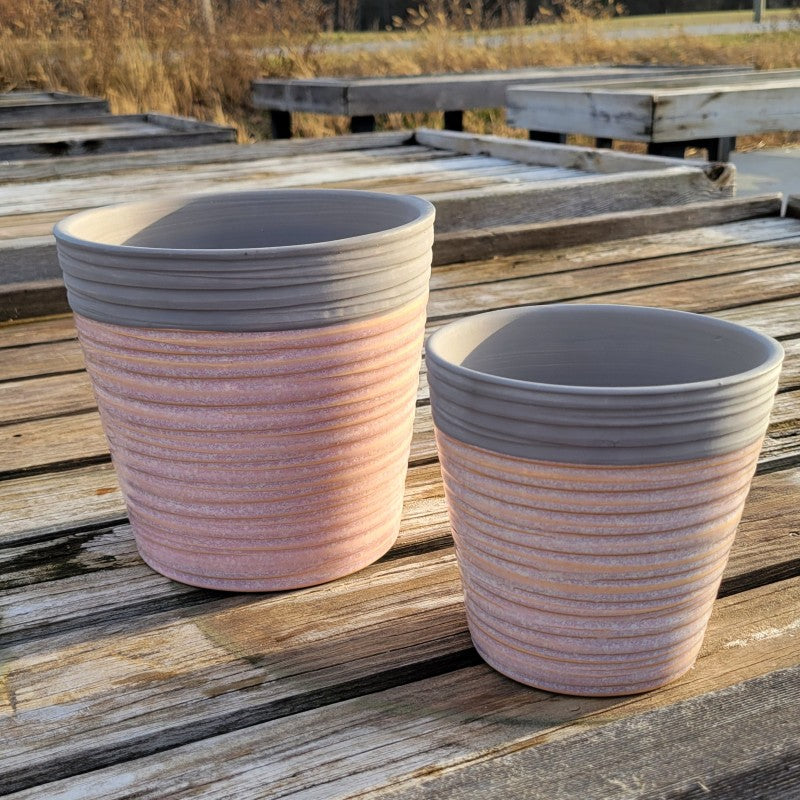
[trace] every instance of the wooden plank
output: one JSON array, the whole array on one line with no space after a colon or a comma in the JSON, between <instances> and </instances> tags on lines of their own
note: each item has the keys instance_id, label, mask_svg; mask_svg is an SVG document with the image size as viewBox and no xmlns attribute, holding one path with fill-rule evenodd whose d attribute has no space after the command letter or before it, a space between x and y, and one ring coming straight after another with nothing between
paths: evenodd
<instances>
[{"instance_id":1,"label":"wooden plank","mask_svg":"<svg viewBox=\"0 0 800 800\"><path fill-rule=\"evenodd\" d=\"M74 119L101 114L110 112L107 100L99 98L55 92L14 91L0 94L0 123L29 124L38 124L54 118L69 118Z\"/></svg>"},{"instance_id":2,"label":"wooden plank","mask_svg":"<svg viewBox=\"0 0 800 800\"><path fill-rule=\"evenodd\" d=\"M0 325L0 349L22 345L58 341L66 339L74 339L76 335L72 314L41 320L28 320L18 323ZM0 353L0 359L4 355Z\"/></svg>"},{"instance_id":3,"label":"wooden plank","mask_svg":"<svg viewBox=\"0 0 800 800\"><path fill-rule=\"evenodd\" d=\"M774 684L790 671L795 676L798 668L787 664L781 672L770 671L766 643L760 645L762 663L755 664L758 654L737 655L734 671L724 669L730 643L719 630L736 619L736 610L718 603L697 667L678 683L641 697L626 699L571 698L539 692L507 680L482 664L289 717L170 750L168 756L153 756L47 786L48 797L57 800L73 797L119 800L136 796L181 798L195 796L196 786L203 786L205 797L254 796L314 796L314 788L331 798L413 796L447 785L463 786L476 764L497 767L493 775L503 776L504 760L521 751L537 765L552 749L561 754L570 747L585 750L594 741L596 751L552 764L549 772L532 785L525 770L526 786L554 797L565 762L571 775L606 777L606 772L585 767L596 759L619 757L628 751L615 743L597 753L595 736L621 738L620 725L640 733L632 749L652 762L673 767L685 759L652 759L652 743L665 734L641 728L649 722L655 730L665 715L680 717L680 733L669 738L690 747L704 724L688 725L686 703L701 705L711 689L717 695L732 687L722 706L739 714L775 711L787 730L795 730L794 704ZM747 764L749 774L737 776L741 782L757 780L763 772L753 763L753 755L764 756L755 749L729 764ZM620 797L620 784L608 782L608 795L573 793L569 797ZM517 791L507 793L498 788L485 797L531 796L517 785ZM703 760L698 771L678 770L684 779L705 775L709 763ZM775 731L776 716L761 720L762 731ZM751 602L766 611L770 598L754 595ZM764 675L757 691L743 681ZM786 641L791 635L791 622L776 638ZM710 719L726 730L725 722L712 714ZM786 771L787 787L794 785L792 772ZM36 797L32 792L14 796L19 800ZM698 758L703 758L704 748L695 746Z\"/></svg>"},{"instance_id":4,"label":"wooden plank","mask_svg":"<svg viewBox=\"0 0 800 800\"><path fill-rule=\"evenodd\" d=\"M295 156L319 155L325 153L400 147L410 142L413 136L412 130L355 135L237 144L206 145L184 150L147 151L121 154L66 157L58 161L20 161L3 166L3 183L32 181L71 177L90 177L94 175L113 175L136 170L215 163L232 164L269 158L285 158Z\"/></svg>"},{"instance_id":5,"label":"wooden plank","mask_svg":"<svg viewBox=\"0 0 800 800\"><path fill-rule=\"evenodd\" d=\"M444 131L421 128L416 131L414 137L416 142L428 146L468 154L484 154L500 158L507 158L523 163L530 163L579 169L590 173L605 174L635 171L651 171L656 168L664 168L687 165L687 161L659 156L648 156L601 148L554 145L549 143L462 132ZM728 167L697 162L694 168L705 170L713 180L720 180L724 175L726 181L731 179Z\"/></svg>"},{"instance_id":6,"label":"wooden plank","mask_svg":"<svg viewBox=\"0 0 800 800\"><path fill-rule=\"evenodd\" d=\"M286 188L310 186L322 186L341 181L374 180L377 175L385 178L426 174L469 174L475 169L514 166L508 159L495 159L438 152L432 160L421 160L419 152L398 148L395 152L373 154L350 151L339 156L324 154L317 158L300 159L294 158L279 162L270 159L231 166L225 165L200 165L189 169L175 168L129 175L119 181L109 182L107 177L92 177L0 187L0 214L16 215L28 213L60 210L63 216L66 210L93 207L143 197L150 197L179 192L203 193L219 191L222 183L226 191L260 188Z\"/></svg>"},{"instance_id":7,"label":"wooden plank","mask_svg":"<svg viewBox=\"0 0 800 800\"><path fill-rule=\"evenodd\" d=\"M28 346L9 347L0 350L0 380L13 380L38 375L40 376L73 372L84 369L83 357L76 339Z\"/></svg>"},{"instance_id":8,"label":"wooden plank","mask_svg":"<svg viewBox=\"0 0 800 800\"><path fill-rule=\"evenodd\" d=\"M4 789L9 791L32 779L36 784L53 775L49 768L74 770L79 755L81 771L105 764L112 750L122 759L230 729L317 705L401 683L414 672L422 677L454 667L469 646L453 554L435 554L383 560L349 579L302 591L264 596L231 596L197 607L192 619L186 618L187 608L149 618L128 612L123 628L98 637L99 631L77 627L42 650L40 641L5 648L4 701L11 697L16 713L0 722L6 737L9 723L15 731L0 755ZM34 609L35 595L28 602L16 595L13 607L2 609L10 625ZM59 705L63 718L55 728L43 709ZM126 578L117 584L117 596L135 589ZM237 692L246 688L250 700L243 708ZM58 662L59 677L45 673ZM37 752L36 769L30 759L31 748ZM44 695L36 686L47 685Z\"/></svg>"},{"instance_id":9,"label":"wooden plank","mask_svg":"<svg viewBox=\"0 0 800 800\"><path fill-rule=\"evenodd\" d=\"M778 248L765 243L717 249L713 259L681 255L612 264L564 272L556 272L464 286L459 271L468 272L468 265L452 266L450 278L456 286L432 291L428 309L428 319L458 316L488 309L557 301L612 302L649 305L648 298L660 296L666 306L694 310L711 311L727 307L796 295L800 265L800 238L783 240ZM698 296L707 286L715 293L706 296ZM731 279L730 273L739 273L736 280ZM658 284L670 287L666 292ZM638 297L641 302L633 302L632 297ZM547 270L546 262L539 268Z\"/></svg>"},{"instance_id":10,"label":"wooden plank","mask_svg":"<svg viewBox=\"0 0 800 800\"><path fill-rule=\"evenodd\" d=\"M39 419L93 409L96 405L88 375L84 371L74 373L19 381L0 382L0 425L27 420Z\"/></svg>"},{"instance_id":11,"label":"wooden plank","mask_svg":"<svg viewBox=\"0 0 800 800\"><path fill-rule=\"evenodd\" d=\"M108 446L101 426L99 415L95 410L67 416L13 424L0 427L0 450L5 456L0 472L0 478L16 473L34 470L51 469L60 465L75 465L109 460Z\"/></svg>"},{"instance_id":12,"label":"wooden plank","mask_svg":"<svg viewBox=\"0 0 800 800\"><path fill-rule=\"evenodd\" d=\"M54 224L64 217L64 211L59 209L46 212L25 213L18 215L13 214L5 215L0 215L0 241L13 244L14 240L24 237L46 237L50 235Z\"/></svg>"},{"instance_id":13,"label":"wooden plank","mask_svg":"<svg viewBox=\"0 0 800 800\"><path fill-rule=\"evenodd\" d=\"M706 794L740 800L756 797L796 798L800 758L796 745L800 729L800 716L796 712L800 695L800 667L796 666L770 673L669 706L577 734L568 739L529 747L442 775L439 769L397 791L390 790L382 797L460 800L477 797L534 797L529 788L546 786L548 796L556 800L579 797L615 800L621 796L654 797L698 797Z\"/></svg>"},{"instance_id":14,"label":"wooden plank","mask_svg":"<svg viewBox=\"0 0 800 800\"><path fill-rule=\"evenodd\" d=\"M742 248L742 264L748 258L757 255L763 260L773 247L782 253L783 244L797 258L800 254L800 224L777 217L769 217L720 226L684 229L679 232L639 236L587 244L581 247L569 246L516 251L506 255L496 254L484 260L470 259L465 263L455 263L433 269L430 287L437 290L508 279L575 271L595 267L629 264L635 272L643 261L646 269L656 259L669 259L659 263L665 267L657 277L679 265L691 270L690 263L701 260L700 253L707 253L709 258L737 258ZM704 267L700 263L691 274L702 275ZM451 241L458 241L459 232L449 235ZM474 232L465 230L464 235L468 240Z\"/></svg>"},{"instance_id":15,"label":"wooden plank","mask_svg":"<svg viewBox=\"0 0 800 800\"><path fill-rule=\"evenodd\" d=\"M112 116L93 124L81 119L67 126L59 126L56 120L36 128L20 128L0 131L0 158L11 160L16 159L115 152L128 150L178 147L234 141L236 132L231 128L160 115L129 115L125 116Z\"/></svg>"},{"instance_id":16,"label":"wooden plank","mask_svg":"<svg viewBox=\"0 0 800 800\"><path fill-rule=\"evenodd\" d=\"M113 466L107 463L53 473L46 473L4 481L2 485L3 502L0 513L0 547L42 537L54 532L122 522L127 514Z\"/></svg>"},{"instance_id":17,"label":"wooden plank","mask_svg":"<svg viewBox=\"0 0 800 800\"><path fill-rule=\"evenodd\" d=\"M346 115L404 112L503 107L507 88L516 85L535 85L541 83L554 83L558 85L581 83L587 79L637 77L650 74L681 74L680 68L641 67L573 67L503 71L495 73L480 73L451 75L427 75L397 78L393 77L349 80L345 89Z\"/></svg>"},{"instance_id":18,"label":"wooden plank","mask_svg":"<svg viewBox=\"0 0 800 800\"><path fill-rule=\"evenodd\" d=\"M674 207L642 209L638 211L596 215L590 218L573 218L551 222L517 225L504 225L489 229L456 231L448 233L438 233L434 245L434 265L437 266L536 249L564 248L623 239L627 237L654 235L704 226L718 225L762 217L772 217L780 213L781 201L780 194L753 198L729 198Z\"/></svg>"},{"instance_id":19,"label":"wooden plank","mask_svg":"<svg viewBox=\"0 0 800 800\"><path fill-rule=\"evenodd\" d=\"M762 84L739 88L710 87L704 91L683 89L657 95L654 99L653 134L652 141L665 142L688 138L695 139L733 135L737 136L775 131L792 131L800 129L800 77L790 81L766 81Z\"/></svg>"},{"instance_id":20,"label":"wooden plank","mask_svg":"<svg viewBox=\"0 0 800 800\"><path fill-rule=\"evenodd\" d=\"M32 317L63 313L69 311L65 287L61 279L49 279L10 284L0 284L0 323Z\"/></svg>"},{"instance_id":21,"label":"wooden plank","mask_svg":"<svg viewBox=\"0 0 800 800\"><path fill-rule=\"evenodd\" d=\"M797 578L719 600L696 668L668 687L634 698L592 700L544 694L498 677L483 665L475 667L476 677L452 666L471 666L454 561L450 555L369 568L374 590L368 593L362 577L280 597L228 600L229 610L201 605L191 622L166 614L147 630L135 625L127 635L94 639L82 647L80 633L52 643L46 656L30 646L10 647L6 691L15 703L14 735L2 757L7 789L39 784L117 762L139 779L137 791L153 785L177 798L198 785L185 777L187 768L214 769L212 782L249 780L248 771L262 796L324 787L326 798L391 787L429 775L554 739L563 739L606 724L796 664L796 612L800 589ZM47 789L50 798L61 788L78 796L126 796L132 781L121 777L121 767L106 780L96 772ZM416 682L394 689L395 668L415 663ZM443 659L449 651L454 663L425 675L424 660ZM61 704L57 725L50 724L43 709ZM170 755L127 764L128 759L167 750ZM231 784L221 783L219 797L230 796ZM35 748L37 772L25 754ZM386 604L399 604L387 616ZM280 720L285 707L292 715Z\"/></svg>"},{"instance_id":22,"label":"wooden plank","mask_svg":"<svg viewBox=\"0 0 800 800\"><path fill-rule=\"evenodd\" d=\"M656 171L592 176L572 181L556 181L518 186L502 186L447 195L426 195L437 208L437 227L442 232L462 229L495 227L502 224L518 224L647 208L688 204L730 195L734 187L724 181L710 181L704 173L693 168L677 167Z\"/></svg>"},{"instance_id":23,"label":"wooden plank","mask_svg":"<svg viewBox=\"0 0 800 800\"><path fill-rule=\"evenodd\" d=\"M789 302L782 300L775 300L737 308L724 309L713 312L714 316L740 324L752 327L776 337L795 336L797 315L797 301Z\"/></svg>"}]
</instances>

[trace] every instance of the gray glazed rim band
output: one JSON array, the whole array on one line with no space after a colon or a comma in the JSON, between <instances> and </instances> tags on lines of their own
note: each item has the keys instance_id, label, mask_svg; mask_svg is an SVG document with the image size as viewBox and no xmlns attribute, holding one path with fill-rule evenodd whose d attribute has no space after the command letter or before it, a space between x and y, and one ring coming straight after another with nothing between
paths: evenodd
<instances>
[{"instance_id":1,"label":"gray glazed rim band","mask_svg":"<svg viewBox=\"0 0 800 800\"><path fill-rule=\"evenodd\" d=\"M436 331L426 343L426 357L434 423L439 430L457 440L497 453L534 460L587 465L643 465L682 461L732 453L761 438L766 431L784 352L778 341L740 325L688 312L636 306L557 304L500 310L463 318Z\"/></svg>"},{"instance_id":2,"label":"gray glazed rim band","mask_svg":"<svg viewBox=\"0 0 800 800\"><path fill-rule=\"evenodd\" d=\"M433 237L434 206L418 197L349 190L290 189L175 196L81 212L57 223L54 232L70 305L77 314L102 322L135 327L230 331L269 331L317 327L375 316L392 311L427 293Z\"/></svg>"}]
</instances>

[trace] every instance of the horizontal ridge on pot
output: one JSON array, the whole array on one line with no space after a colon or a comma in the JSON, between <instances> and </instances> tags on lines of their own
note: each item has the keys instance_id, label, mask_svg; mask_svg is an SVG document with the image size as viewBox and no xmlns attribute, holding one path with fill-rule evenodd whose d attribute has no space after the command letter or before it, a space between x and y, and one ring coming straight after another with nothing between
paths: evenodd
<instances>
[{"instance_id":1,"label":"horizontal ridge on pot","mask_svg":"<svg viewBox=\"0 0 800 800\"><path fill-rule=\"evenodd\" d=\"M71 309L89 319L132 327L227 331L256 331L304 329L373 316L397 308L427 292L433 234L433 205L419 198L348 190L275 190L176 197L82 212L56 224L54 231Z\"/></svg>"},{"instance_id":2,"label":"horizontal ridge on pot","mask_svg":"<svg viewBox=\"0 0 800 800\"><path fill-rule=\"evenodd\" d=\"M764 436L784 351L776 341L741 326L685 312L639 307L599 305L553 305L496 311L459 320L434 333L427 342L426 353L434 420L438 429L461 441L508 455L578 464L646 464L694 459L737 450Z\"/></svg>"}]
</instances>

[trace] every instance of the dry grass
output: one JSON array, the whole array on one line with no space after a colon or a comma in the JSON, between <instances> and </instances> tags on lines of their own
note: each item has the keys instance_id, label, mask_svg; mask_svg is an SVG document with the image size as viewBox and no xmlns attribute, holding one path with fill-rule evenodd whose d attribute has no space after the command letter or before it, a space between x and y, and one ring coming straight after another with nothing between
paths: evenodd
<instances>
[{"instance_id":1,"label":"dry grass","mask_svg":"<svg viewBox=\"0 0 800 800\"><path fill-rule=\"evenodd\" d=\"M476 34L490 22L488 10L474 2L467 6L459 0L430 0L425 11L418 11L369 46L358 47L358 36L336 45L322 33L328 23L321 0L274 0L269 3L235 3L235 14L218 13L215 32L210 34L194 0L173 0L169 4L142 0L0 0L0 90L22 87L38 87L105 96L116 113L130 113L154 110L236 125L242 141L266 136L264 117L249 108L249 81L258 76L379 75L602 63L743 64L760 68L800 67L800 31L774 32L754 36L692 37L683 35L649 40L608 40L594 18L610 13L608 0L574 0L564 3L567 23L553 28L553 38L535 40L526 35L532 28L520 27L493 44L475 43ZM299 135L328 135L346 131L347 120L297 114L294 127ZM468 112L465 123L471 129L511 134L502 124L502 111ZM386 127L439 123L428 115L392 115L379 123ZM490 18L495 25L520 23L522 3L511 0L503 4L504 14ZM795 141L789 135L764 141ZM472 39L464 39L463 30L472 31Z\"/></svg>"}]
</instances>

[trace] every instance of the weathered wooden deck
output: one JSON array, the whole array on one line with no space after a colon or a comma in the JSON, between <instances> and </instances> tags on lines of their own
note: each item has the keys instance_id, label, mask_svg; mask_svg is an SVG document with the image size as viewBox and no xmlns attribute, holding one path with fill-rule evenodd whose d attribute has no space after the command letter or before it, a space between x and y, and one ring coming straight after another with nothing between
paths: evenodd
<instances>
[{"instance_id":1,"label":"weathered wooden deck","mask_svg":"<svg viewBox=\"0 0 800 800\"><path fill-rule=\"evenodd\" d=\"M0 794L32 800L67 798L489 798L752 797L796 798L800 781L800 502L800 219L779 217L778 200L724 201L690 207L443 235L437 243L428 328L465 314L521 304L572 301L654 305L703 312L753 326L781 339L788 355L765 447L703 649L695 668L671 686L635 698L587 699L546 694L503 678L481 662L470 644L442 491L423 367L401 536L386 558L357 574L321 587L270 595L231 595L183 586L152 572L138 559L70 317L61 316L0 326L0 562L3 566L0 602ZM40 229L35 203L14 222L20 232Z\"/></svg>"}]
</instances>

